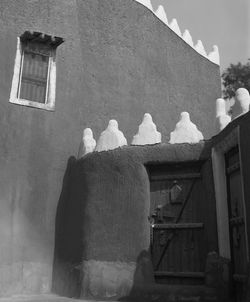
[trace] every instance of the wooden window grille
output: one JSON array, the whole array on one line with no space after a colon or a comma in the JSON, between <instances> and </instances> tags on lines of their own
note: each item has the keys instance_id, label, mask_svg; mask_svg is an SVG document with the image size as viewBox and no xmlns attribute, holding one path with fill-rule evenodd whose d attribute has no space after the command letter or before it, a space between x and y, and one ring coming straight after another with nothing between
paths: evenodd
<instances>
[{"instance_id":1,"label":"wooden window grille","mask_svg":"<svg viewBox=\"0 0 250 302\"><path fill-rule=\"evenodd\" d=\"M19 83L19 99L25 99L31 101L45 104L47 100L48 90L49 71L50 57L48 52L37 52L33 50L27 49L23 50L22 58L21 75Z\"/></svg>"}]
</instances>

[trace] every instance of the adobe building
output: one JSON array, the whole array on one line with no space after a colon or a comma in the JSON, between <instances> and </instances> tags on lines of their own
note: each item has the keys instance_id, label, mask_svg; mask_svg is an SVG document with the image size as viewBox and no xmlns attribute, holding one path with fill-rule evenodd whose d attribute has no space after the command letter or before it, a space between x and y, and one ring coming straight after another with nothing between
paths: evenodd
<instances>
[{"instance_id":1,"label":"adobe building","mask_svg":"<svg viewBox=\"0 0 250 302\"><path fill-rule=\"evenodd\" d=\"M0 21L1 51L0 66L1 73L0 86L1 161L0 260L0 297L16 294L35 294L56 292L61 295L81 297L89 296L110 298L128 296L134 286L133 277L138 285L155 281L150 249L152 209L150 197L156 190L149 180L159 173L167 173L196 175L198 179L196 196L207 189L202 207L196 198L190 212L196 227L203 229L205 243L200 258L199 267L194 267L192 282L202 283L208 254L214 251L220 253L220 231L217 237L216 211L218 211L212 175L211 146L213 142L200 142L196 145L158 145L151 147L124 147L124 149L90 154L75 163L83 128L91 127L97 137L105 127L109 119L116 119L125 136L130 144L144 112L150 112L162 136L162 142L167 143L180 113L184 111L190 112L192 120L208 141L216 132L215 101L221 94L220 74L216 51L207 57L200 42L192 47L191 36L178 33L178 25L174 21L168 26L161 10L156 16L149 8L133 0L86 0L80 1L52 0L48 2L32 0L18 1L0 1ZM107 284L105 274L101 277L100 272L113 271ZM166 208L171 223L178 217ZM165 194L177 194L179 184L174 183L173 190ZM122 272L120 281L112 282ZM186 239L194 234L187 231ZM183 276L174 276L175 279L182 280ZM182 202L178 201L177 208L181 207ZM206 180L199 180L202 174ZM184 166L178 166L179 160Z\"/></svg>"}]
</instances>

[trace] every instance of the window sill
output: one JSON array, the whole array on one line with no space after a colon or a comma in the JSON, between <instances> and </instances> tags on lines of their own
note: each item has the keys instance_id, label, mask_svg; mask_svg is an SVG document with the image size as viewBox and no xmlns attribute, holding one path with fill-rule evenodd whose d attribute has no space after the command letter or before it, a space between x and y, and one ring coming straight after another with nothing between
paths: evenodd
<instances>
[{"instance_id":1,"label":"window sill","mask_svg":"<svg viewBox=\"0 0 250 302\"><path fill-rule=\"evenodd\" d=\"M10 103L20 105L29 107L36 108L49 111L55 111L55 106L51 104L45 104L37 102L29 101L29 100L14 98L16 99L10 99L9 101Z\"/></svg>"}]
</instances>

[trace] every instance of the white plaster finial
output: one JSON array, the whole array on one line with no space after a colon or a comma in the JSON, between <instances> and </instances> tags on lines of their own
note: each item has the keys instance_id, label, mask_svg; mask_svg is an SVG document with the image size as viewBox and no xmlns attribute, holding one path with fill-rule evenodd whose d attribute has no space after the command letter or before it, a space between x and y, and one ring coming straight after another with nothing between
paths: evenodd
<instances>
[{"instance_id":1,"label":"white plaster finial","mask_svg":"<svg viewBox=\"0 0 250 302\"><path fill-rule=\"evenodd\" d=\"M226 113L226 109L225 100L222 98L218 98L216 101L216 118L222 115L225 115Z\"/></svg>"},{"instance_id":2,"label":"white plaster finial","mask_svg":"<svg viewBox=\"0 0 250 302\"><path fill-rule=\"evenodd\" d=\"M180 120L179 121L176 125L175 129L170 135L170 139L169 143L171 144L182 143L188 143L192 144L197 143L201 140L205 139L204 138L202 134L197 128L195 124L191 122L190 117L188 112L182 112L180 116Z\"/></svg>"},{"instance_id":3,"label":"white plaster finial","mask_svg":"<svg viewBox=\"0 0 250 302\"><path fill-rule=\"evenodd\" d=\"M174 18L169 25L169 26L177 35L181 37L182 36L181 33L177 20Z\"/></svg>"},{"instance_id":4,"label":"white plaster finial","mask_svg":"<svg viewBox=\"0 0 250 302\"><path fill-rule=\"evenodd\" d=\"M224 99L222 98L218 98L216 101L216 127L218 131L218 132L224 129L231 121L231 117L227 114L226 109L226 104Z\"/></svg>"},{"instance_id":5,"label":"white plaster finial","mask_svg":"<svg viewBox=\"0 0 250 302\"><path fill-rule=\"evenodd\" d=\"M98 140L97 145L95 150L99 152L102 151L112 150L122 146L127 145L127 141L123 134L118 128L118 122L115 120L110 120L107 128L101 134L99 139Z\"/></svg>"},{"instance_id":6,"label":"white plaster finial","mask_svg":"<svg viewBox=\"0 0 250 302\"><path fill-rule=\"evenodd\" d=\"M166 13L164 7L161 5L159 5L159 6L155 12L155 14L161 21L167 25L168 25L168 21Z\"/></svg>"},{"instance_id":7,"label":"white plaster finial","mask_svg":"<svg viewBox=\"0 0 250 302\"><path fill-rule=\"evenodd\" d=\"M139 129L136 135L134 136L131 144L134 145L141 145L154 144L161 143L161 133L157 131L156 125L154 123L150 114L145 112L142 123L140 124Z\"/></svg>"},{"instance_id":8,"label":"white plaster finial","mask_svg":"<svg viewBox=\"0 0 250 302\"><path fill-rule=\"evenodd\" d=\"M197 43L194 48L195 48L196 51L202 55L202 56L207 57L207 55L205 49L201 40L198 40Z\"/></svg>"},{"instance_id":9,"label":"white plaster finial","mask_svg":"<svg viewBox=\"0 0 250 302\"><path fill-rule=\"evenodd\" d=\"M208 55L208 59L214 63L218 65L220 65L220 59L218 46L214 45L213 48L213 49Z\"/></svg>"},{"instance_id":10,"label":"white plaster finial","mask_svg":"<svg viewBox=\"0 0 250 302\"><path fill-rule=\"evenodd\" d=\"M89 128L85 128L83 132L83 135L81 143L79 149L78 155L78 159L84 156L85 154L93 152L96 146L96 142L94 138L93 137L93 133L91 129Z\"/></svg>"},{"instance_id":11,"label":"white plaster finial","mask_svg":"<svg viewBox=\"0 0 250 302\"><path fill-rule=\"evenodd\" d=\"M135 0L138 2L142 4L150 10L153 11L153 6L152 8L151 0Z\"/></svg>"},{"instance_id":12,"label":"white plaster finial","mask_svg":"<svg viewBox=\"0 0 250 302\"><path fill-rule=\"evenodd\" d=\"M236 90L235 98L239 103L241 107L241 114L239 115L247 113L249 110L250 100L250 96L248 90L244 88L240 88Z\"/></svg>"},{"instance_id":13,"label":"white plaster finial","mask_svg":"<svg viewBox=\"0 0 250 302\"><path fill-rule=\"evenodd\" d=\"M186 29L183 34L182 37L184 41L192 47L194 47L194 45L192 37L189 31L189 30Z\"/></svg>"}]
</instances>

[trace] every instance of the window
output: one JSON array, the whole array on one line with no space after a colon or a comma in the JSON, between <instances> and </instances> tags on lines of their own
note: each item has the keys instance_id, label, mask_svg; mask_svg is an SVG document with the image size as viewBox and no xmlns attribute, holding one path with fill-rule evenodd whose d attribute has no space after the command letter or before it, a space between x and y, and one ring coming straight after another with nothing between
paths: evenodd
<instances>
[{"instance_id":1,"label":"window","mask_svg":"<svg viewBox=\"0 0 250 302\"><path fill-rule=\"evenodd\" d=\"M47 86L49 64L49 60L50 56L45 53L40 53L37 51L33 51L28 49L23 51L22 64L20 80L19 85L19 98L41 103L46 103L46 97L48 85Z\"/></svg>"},{"instance_id":2,"label":"window","mask_svg":"<svg viewBox=\"0 0 250 302\"><path fill-rule=\"evenodd\" d=\"M48 110L54 110L55 106L56 73L56 48L63 42L63 38L53 37L36 32L33 33L29 32L25 32L22 36L18 38L15 65L11 91L10 102L13 103Z\"/></svg>"}]
</instances>

